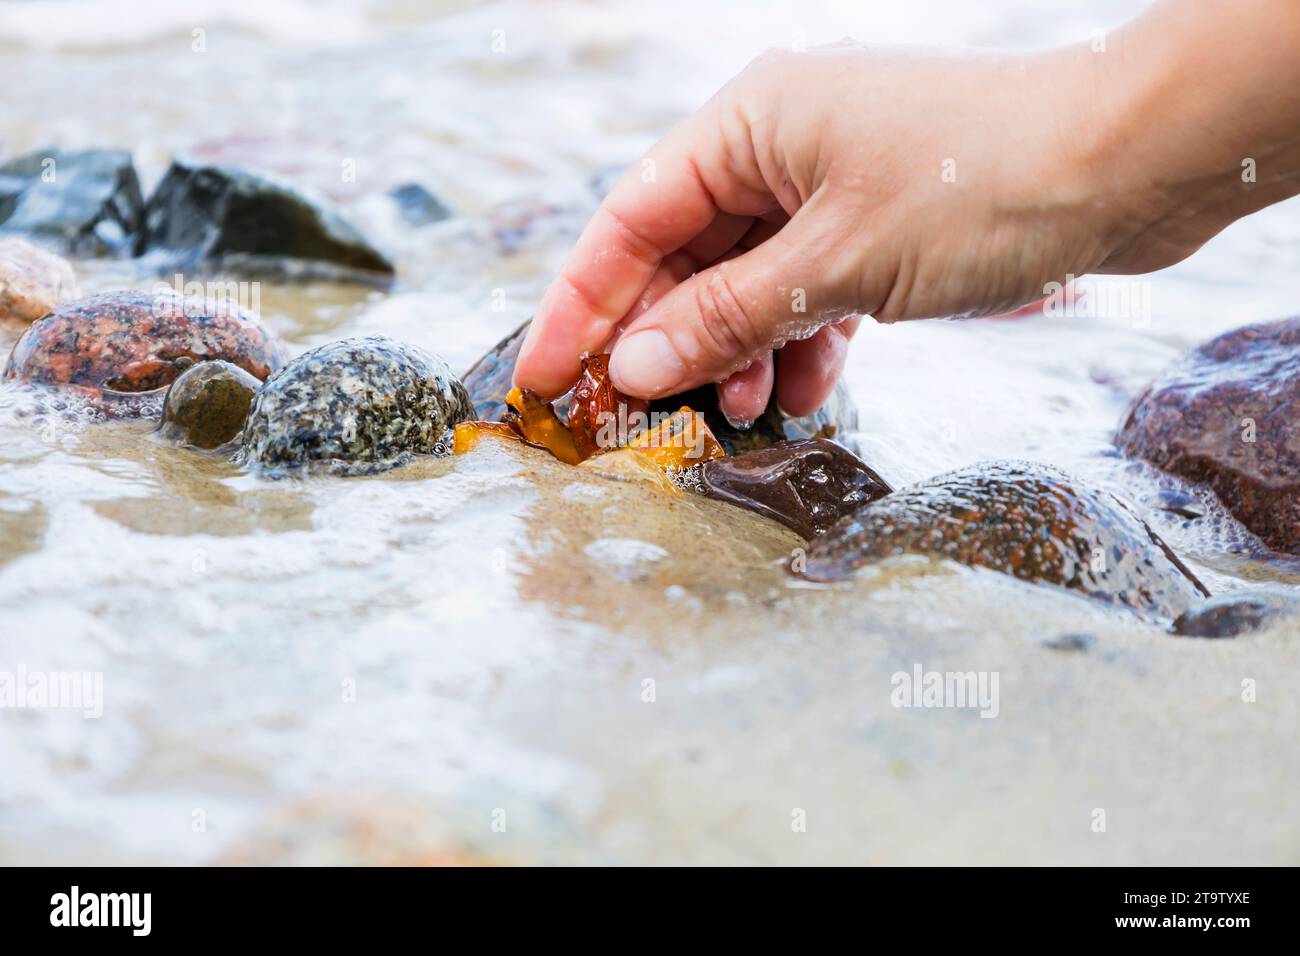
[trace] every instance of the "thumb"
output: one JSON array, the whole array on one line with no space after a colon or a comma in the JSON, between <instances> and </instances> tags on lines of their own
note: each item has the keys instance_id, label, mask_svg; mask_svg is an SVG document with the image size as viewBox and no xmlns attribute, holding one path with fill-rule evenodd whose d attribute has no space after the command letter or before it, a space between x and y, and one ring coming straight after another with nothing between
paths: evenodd
<instances>
[{"instance_id":1,"label":"thumb","mask_svg":"<svg viewBox=\"0 0 1300 956\"><path fill-rule=\"evenodd\" d=\"M685 280L623 329L612 352L609 369L616 388L629 395L651 399L722 380L791 339L806 337L831 320L808 307L820 270L812 245L799 244L795 218L781 232L742 256L724 261Z\"/></svg>"}]
</instances>

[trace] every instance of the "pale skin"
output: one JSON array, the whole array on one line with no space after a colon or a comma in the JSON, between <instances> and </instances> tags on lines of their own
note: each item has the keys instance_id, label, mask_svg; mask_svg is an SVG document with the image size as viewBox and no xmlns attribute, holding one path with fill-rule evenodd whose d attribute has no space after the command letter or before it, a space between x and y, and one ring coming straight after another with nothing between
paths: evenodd
<instances>
[{"instance_id":1,"label":"pale skin","mask_svg":"<svg viewBox=\"0 0 1300 956\"><path fill-rule=\"evenodd\" d=\"M843 368L850 340L865 315L882 322L932 317L996 315L1043 298L1048 284L1086 273L1139 274L1177 264L1236 219L1300 192L1300 3L1295 0L1162 0L1132 23L1096 42L1035 54L957 54L846 45L800 53L765 53L656 145L609 193L544 297L517 363L515 382L551 398L573 385L584 353L612 350L611 377L627 395L651 399L717 381L722 409L737 424L756 419L774 392L785 413L807 415L823 403Z\"/></svg>"}]
</instances>

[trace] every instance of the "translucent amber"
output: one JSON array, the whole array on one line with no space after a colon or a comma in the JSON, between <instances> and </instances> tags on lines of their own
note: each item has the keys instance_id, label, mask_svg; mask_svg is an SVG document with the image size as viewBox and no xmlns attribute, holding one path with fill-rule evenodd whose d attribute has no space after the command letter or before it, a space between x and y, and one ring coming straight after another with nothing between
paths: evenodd
<instances>
[{"instance_id":1,"label":"translucent amber","mask_svg":"<svg viewBox=\"0 0 1300 956\"><path fill-rule=\"evenodd\" d=\"M708 427L703 415L685 406L658 426L644 431L633 437L628 447L641 452L662 468L676 468L681 469L724 456L724 451Z\"/></svg>"},{"instance_id":2,"label":"translucent amber","mask_svg":"<svg viewBox=\"0 0 1300 956\"><path fill-rule=\"evenodd\" d=\"M608 374L608 355L588 355L582 359L582 373L572 395L568 418L568 424L573 436L575 447L583 459L616 446L617 442L608 440L610 435L615 435L621 405L626 420L627 398L615 388Z\"/></svg>"},{"instance_id":3,"label":"translucent amber","mask_svg":"<svg viewBox=\"0 0 1300 956\"><path fill-rule=\"evenodd\" d=\"M457 424L454 435L454 454L463 454L473 448L484 434L515 439L546 450L566 464L577 465L588 459L609 458L619 450L606 448L607 440L596 437L612 424L605 437L617 436L617 415L627 414L628 406L644 408L644 403L626 398L613 387L608 378L606 356L585 357L583 377L573 392L569 427L560 421L551 405L532 392L513 387L505 398L508 409L501 423L474 421ZM661 470L684 469L725 455L702 415L685 406L654 428L644 429L631 438L626 449L642 462ZM621 469L641 470L626 459L620 463Z\"/></svg>"},{"instance_id":4,"label":"translucent amber","mask_svg":"<svg viewBox=\"0 0 1300 956\"><path fill-rule=\"evenodd\" d=\"M575 445L572 433L558 418L550 404L541 399L536 393L515 387L507 394L506 403L513 412L507 413L506 420L523 438L525 442L550 451L556 458L568 464L577 465L583 460Z\"/></svg>"},{"instance_id":5,"label":"translucent amber","mask_svg":"<svg viewBox=\"0 0 1300 956\"><path fill-rule=\"evenodd\" d=\"M464 454L476 446L481 438L488 434L516 441L523 441L522 437L508 424L503 422L467 421L456 424L454 431L453 454L459 455Z\"/></svg>"}]
</instances>

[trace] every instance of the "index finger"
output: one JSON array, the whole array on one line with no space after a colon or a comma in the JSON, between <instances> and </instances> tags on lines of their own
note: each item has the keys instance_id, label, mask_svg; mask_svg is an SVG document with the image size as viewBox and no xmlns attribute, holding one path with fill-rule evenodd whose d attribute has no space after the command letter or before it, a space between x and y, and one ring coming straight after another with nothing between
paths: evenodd
<instances>
[{"instance_id":1,"label":"index finger","mask_svg":"<svg viewBox=\"0 0 1300 956\"><path fill-rule=\"evenodd\" d=\"M579 356L602 345L626 313L637 303L665 256L689 241L712 221L718 209L699 176L683 133L673 132L622 177L598 209L544 297L527 336L515 370L515 383L549 397L563 392L579 375Z\"/></svg>"},{"instance_id":2,"label":"index finger","mask_svg":"<svg viewBox=\"0 0 1300 956\"><path fill-rule=\"evenodd\" d=\"M720 213L750 218L766 214L781 206L759 163L744 101L744 82L725 86L703 108L677 126L616 184L584 231L557 278L547 290L524 343L515 372L516 383L553 397L567 389L580 373L580 355L600 348L643 296L665 257L682 247L716 221Z\"/></svg>"}]
</instances>

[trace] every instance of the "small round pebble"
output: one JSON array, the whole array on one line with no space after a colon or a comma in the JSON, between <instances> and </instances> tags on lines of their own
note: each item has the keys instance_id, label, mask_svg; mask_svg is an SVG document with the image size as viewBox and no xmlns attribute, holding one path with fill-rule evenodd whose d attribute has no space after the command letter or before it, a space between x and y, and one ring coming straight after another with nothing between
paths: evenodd
<instances>
[{"instance_id":1,"label":"small round pebble","mask_svg":"<svg viewBox=\"0 0 1300 956\"><path fill-rule=\"evenodd\" d=\"M196 364L183 373L168 390L159 431L163 436L180 443L204 449L213 449L232 441L242 431L254 397L262 383L258 379L232 363L218 360Z\"/></svg>"},{"instance_id":2,"label":"small round pebble","mask_svg":"<svg viewBox=\"0 0 1300 956\"><path fill-rule=\"evenodd\" d=\"M77 286L72 266L65 260L19 237L0 238L0 319L26 323L32 322L47 314L61 303L77 298Z\"/></svg>"}]
</instances>

